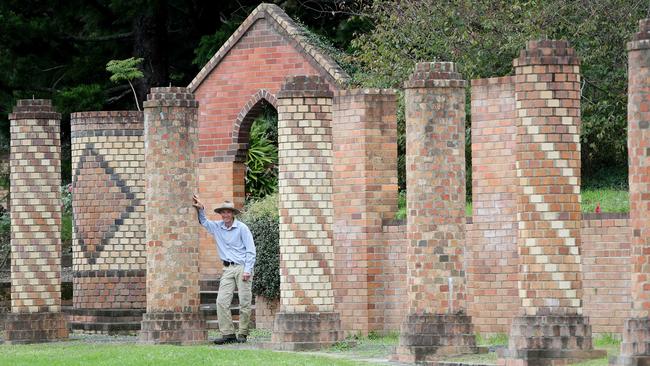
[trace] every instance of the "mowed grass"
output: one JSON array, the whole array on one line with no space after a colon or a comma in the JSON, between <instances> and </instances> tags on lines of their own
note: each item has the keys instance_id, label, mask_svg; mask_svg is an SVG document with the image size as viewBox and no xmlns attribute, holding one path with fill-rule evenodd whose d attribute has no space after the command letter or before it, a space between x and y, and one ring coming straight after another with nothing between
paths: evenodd
<instances>
[{"instance_id":1,"label":"mowed grass","mask_svg":"<svg viewBox=\"0 0 650 366\"><path fill-rule=\"evenodd\" d=\"M175 346L124 344L92 344L76 342L62 342L56 343L18 346L0 345L0 365L59 366L93 365L98 366L148 365L157 366L245 365L249 366L254 365L338 365L343 366L363 364L369 364L354 360L347 360L324 356L317 356L304 354L263 350L222 349L212 346Z\"/></svg>"},{"instance_id":2,"label":"mowed grass","mask_svg":"<svg viewBox=\"0 0 650 366\"><path fill-rule=\"evenodd\" d=\"M584 213L595 212L598 205L600 205L600 212L621 213L629 212L629 192L625 190L609 188L584 188L581 192L581 198L582 202L581 209ZM396 219L402 220L406 218L406 195L401 193L398 202L398 211L396 214ZM472 202L466 202L466 216L472 217Z\"/></svg>"}]
</instances>

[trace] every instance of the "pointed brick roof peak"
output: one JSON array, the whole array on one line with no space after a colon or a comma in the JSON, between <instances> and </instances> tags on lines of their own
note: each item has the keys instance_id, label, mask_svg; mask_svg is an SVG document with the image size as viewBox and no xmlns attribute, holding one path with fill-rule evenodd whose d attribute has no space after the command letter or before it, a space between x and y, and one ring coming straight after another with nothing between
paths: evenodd
<instances>
[{"instance_id":1,"label":"pointed brick roof peak","mask_svg":"<svg viewBox=\"0 0 650 366\"><path fill-rule=\"evenodd\" d=\"M346 84L350 78L348 74L327 54L317 47L311 44L304 35L304 30L291 19L281 8L274 4L262 3L254 9L251 13L199 72L188 86L191 92L195 92L204 80L206 80L212 71L225 57L229 52L247 32L257 20L263 18L273 24L276 29L280 30L296 49L306 57L313 64L323 71L323 76L335 84L340 85Z\"/></svg>"}]
</instances>

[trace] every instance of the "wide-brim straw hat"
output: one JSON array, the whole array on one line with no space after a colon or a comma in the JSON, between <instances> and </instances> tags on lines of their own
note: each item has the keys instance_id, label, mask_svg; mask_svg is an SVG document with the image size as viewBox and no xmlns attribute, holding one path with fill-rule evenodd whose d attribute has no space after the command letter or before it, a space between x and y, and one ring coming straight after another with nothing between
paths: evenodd
<instances>
[{"instance_id":1,"label":"wide-brim straw hat","mask_svg":"<svg viewBox=\"0 0 650 366\"><path fill-rule=\"evenodd\" d=\"M224 201L220 206L214 209L214 212L219 214L224 210L230 210L236 215L240 214L241 212L237 209L235 208L234 203L233 203L229 201Z\"/></svg>"}]
</instances>

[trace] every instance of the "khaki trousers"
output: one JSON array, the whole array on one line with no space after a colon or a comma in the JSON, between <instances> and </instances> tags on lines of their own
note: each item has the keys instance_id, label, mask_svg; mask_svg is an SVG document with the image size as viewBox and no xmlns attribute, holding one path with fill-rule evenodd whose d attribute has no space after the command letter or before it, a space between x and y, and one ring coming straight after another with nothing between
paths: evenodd
<instances>
[{"instance_id":1,"label":"khaki trousers","mask_svg":"<svg viewBox=\"0 0 650 366\"><path fill-rule=\"evenodd\" d=\"M230 308L232 301L235 288L237 288L238 292L240 310L239 317L239 335L248 335L250 322L252 295L252 274L248 281L243 281L242 276L244 272L244 265L231 265L224 268L223 273L220 280L217 301L217 313L219 325L219 329L222 335L230 335L235 334L235 329L232 320L231 312Z\"/></svg>"}]
</instances>

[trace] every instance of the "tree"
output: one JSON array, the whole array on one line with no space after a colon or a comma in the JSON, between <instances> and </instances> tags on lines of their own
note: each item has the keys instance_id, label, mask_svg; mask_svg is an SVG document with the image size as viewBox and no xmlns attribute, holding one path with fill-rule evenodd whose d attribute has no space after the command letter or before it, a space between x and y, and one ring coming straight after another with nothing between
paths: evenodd
<instances>
[{"instance_id":1,"label":"tree","mask_svg":"<svg viewBox=\"0 0 650 366\"><path fill-rule=\"evenodd\" d=\"M541 1L529 0L501 1L487 0L461 0L447 1L425 0L406 0L402 1L376 0L363 11L374 26L372 31L358 35L352 42L354 57L361 70L354 75L356 84L373 87L399 87L412 71L416 61L452 61L457 63L464 77L470 79L507 75L512 72L512 61L529 39L552 38L568 40L582 59L581 70L584 83L582 91L582 143L583 175L589 175L604 167L626 166L626 73L626 43L637 30L637 22L646 16L647 3L637 0L580 0L576 1L554 0ZM468 132L472 118L468 113Z\"/></svg>"},{"instance_id":2,"label":"tree","mask_svg":"<svg viewBox=\"0 0 650 366\"><path fill-rule=\"evenodd\" d=\"M144 59L131 57L123 60L112 60L107 63L106 70L113 74L109 79L113 82L118 83L122 81L127 81L133 93L135 103L139 112L141 109L138 100L138 96L132 82L133 81L144 77L144 75L138 67Z\"/></svg>"}]
</instances>

